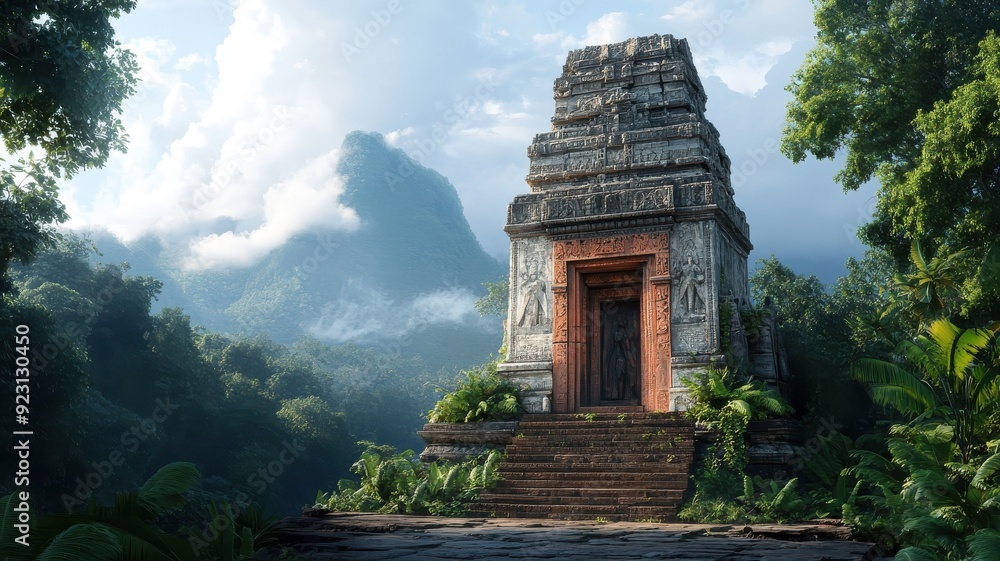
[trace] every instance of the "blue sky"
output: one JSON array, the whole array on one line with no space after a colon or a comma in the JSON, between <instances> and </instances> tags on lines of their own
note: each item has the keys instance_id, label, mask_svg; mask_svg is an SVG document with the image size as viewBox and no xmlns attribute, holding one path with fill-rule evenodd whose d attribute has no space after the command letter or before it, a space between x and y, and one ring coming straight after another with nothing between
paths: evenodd
<instances>
[{"instance_id":1,"label":"blue sky","mask_svg":"<svg viewBox=\"0 0 1000 561\"><path fill-rule=\"evenodd\" d=\"M874 188L846 195L832 180L839 163L810 161L795 166L777 151L787 100L786 83L813 44L812 6L802 0L716 0L603 2L595 0L488 2L378 0L363 2L261 0L146 0L116 24L120 41L138 55L143 81L136 96L127 103L122 119L130 136L130 152L114 156L106 168L79 175L61 192L75 227L105 227L127 241L152 233L177 250L189 268L247 267L296 234L319 226L353 230L363 227L353 210L339 203L342 180L334 171L343 136L351 130L377 131L424 164L446 176L458 190L471 226L487 252L505 260L508 242L503 230L507 203L526 190L527 148L534 134L547 131L553 107L552 86L570 49L656 33L688 38L708 97L707 116L718 128L733 165L737 204L748 214L755 258L774 254L798 271L835 281L846 257L864 252L853 232L871 216Z\"/></svg>"}]
</instances>

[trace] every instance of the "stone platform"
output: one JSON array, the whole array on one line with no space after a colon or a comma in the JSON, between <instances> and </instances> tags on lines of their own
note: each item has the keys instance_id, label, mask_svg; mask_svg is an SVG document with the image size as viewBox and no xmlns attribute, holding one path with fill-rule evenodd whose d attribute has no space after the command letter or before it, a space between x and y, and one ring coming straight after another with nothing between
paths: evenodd
<instances>
[{"instance_id":1,"label":"stone platform","mask_svg":"<svg viewBox=\"0 0 1000 561\"><path fill-rule=\"evenodd\" d=\"M305 560L392 560L413 561L446 560L566 559L576 560L661 559L703 561L859 561L863 559L892 559L868 555L873 544L832 539L844 533L826 525L766 526L766 531L756 532L754 526L673 524L618 522L599 524L594 522L545 520L423 517L349 513L333 513L317 518L289 518L282 521L280 543L295 550ZM808 541L790 541L743 537L759 535L783 535Z\"/></svg>"}]
</instances>

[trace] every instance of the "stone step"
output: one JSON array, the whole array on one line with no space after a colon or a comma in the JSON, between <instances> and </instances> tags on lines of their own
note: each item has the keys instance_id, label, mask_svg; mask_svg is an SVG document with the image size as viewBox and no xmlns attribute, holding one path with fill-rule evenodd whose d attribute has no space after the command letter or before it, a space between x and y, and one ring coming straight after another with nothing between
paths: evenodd
<instances>
[{"instance_id":1,"label":"stone step","mask_svg":"<svg viewBox=\"0 0 1000 561\"><path fill-rule=\"evenodd\" d=\"M649 453L683 455L690 455L696 453L696 447L691 443L678 444L666 443L634 443L630 445L626 443L595 443L556 447L535 441L527 443L510 445L506 447L506 453L508 457L517 454L560 454L573 453L596 454L637 453Z\"/></svg>"},{"instance_id":2,"label":"stone step","mask_svg":"<svg viewBox=\"0 0 1000 561\"><path fill-rule=\"evenodd\" d=\"M684 439L692 438L695 433L689 429L670 427L624 426L592 426L585 424L573 424L567 423L562 426L523 426L513 433L515 439L525 436L547 436L555 434L617 435L643 435L647 438L662 437Z\"/></svg>"},{"instance_id":3,"label":"stone step","mask_svg":"<svg viewBox=\"0 0 1000 561\"><path fill-rule=\"evenodd\" d=\"M528 423L561 422L600 422L633 423L646 422L685 423L691 426L692 422L681 412L651 412L649 413L576 413L554 414L526 414L519 420L522 425Z\"/></svg>"},{"instance_id":4,"label":"stone step","mask_svg":"<svg viewBox=\"0 0 1000 561\"><path fill-rule=\"evenodd\" d=\"M694 424L688 419L681 418L647 419L596 419L592 420L575 418L571 419L557 418L562 415L543 416L532 419L525 418L518 422L516 430L527 428L543 428L562 427L576 425L583 427L618 428L654 427L666 430L690 430Z\"/></svg>"},{"instance_id":5,"label":"stone step","mask_svg":"<svg viewBox=\"0 0 1000 561\"><path fill-rule=\"evenodd\" d=\"M664 489L669 490L686 490L689 485L689 478L682 478L679 473L674 478L618 479L611 478L611 474L603 474L599 479L577 478L571 479L564 477L553 478L551 473L546 474L532 473L517 477L510 477L500 482L494 490L502 489L506 490L515 489L537 489L557 491L561 489L575 490L583 487L606 488L612 485L619 489L644 490L651 491Z\"/></svg>"},{"instance_id":6,"label":"stone step","mask_svg":"<svg viewBox=\"0 0 1000 561\"><path fill-rule=\"evenodd\" d=\"M582 519L605 518L611 520L639 520L647 518L673 518L676 514L676 508L668 506L644 506L592 504L588 505L555 505L549 504L527 505L511 503L484 503L475 506L469 513L473 516L480 515L485 516L543 518Z\"/></svg>"},{"instance_id":7,"label":"stone step","mask_svg":"<svg viewBox=\"0 0 1000 561\"><path fill-rule=\"evenodd\" d=\"M482 515L539 518L630 520L654 519L661 520L672 518L690 487L690 468L695 456L694 428L691 422L678 413L596 413L598 414L527 415L522 419L506 449L506 455L499 469L502 479L494 490L481 494L479 504L472 507L472 512Z\"/></svg>"},{"instance_id":8,"label":"stone step","mask_svg":"<svg viewBox=\"0 0 1000 561\"><path fill-rule=\"evenodd\" d=\"M507 446L540 446L559 447L580 446L584 447L611 446L619 447L624 446L653 446L664 447L673 446L694 448L694 438L672 438L650 437L639 434L571 433L567 432L542 435L529 435L511 440Z\"/></svg>"},{"instance_id":9,"label":"stone step","mask_svg":"<svg viewBox=\"0 0 1000 561\"><path fill-rule=\"evenodd\" d=\"M656 500L669 499L674 500L682 498L684 489L615 488L602 487L576 487L555 488L529 487L508 488L498 487L480 495L481 501L486 497L492 497L494 502L498 502L494 497L511 497L560 498L611 499L617 500L626 499L651 499Z\"/></svg>"},{"instance_id":10,"label":"stone step","mask_svg":"<svg viewBox=\"0 0 1000 561\"><path fill-rule=\"evenodd\" d=\"M548 496L517 494L499 494L491 493L480 496L480 504L502 504L539 505L579 505L588 506L595 503L595 497L583 496ZM624 506L648 506L673 507L681 497L679 496L657 497L601 496L600 504Z\"/></svg>"},{"instance_id":11,"label":"stone step","mask_svg":"<svg viewBox=\"0 0 1000 561\"><path fill-rule=\"evenodd\" d=\"M688 473L689 465L683 462L672 463L662 462L609 462L605 463L593 462L575 462L571 461L559 462L524 462L510 463L502 462L499 468L501 474L532 471L537 472L593 473L611 473L628 472L632 474L650 473L655 474L678 473Z\"/></svg>"},{"instance_id":12,"label":"stone step","mask_svg":"<svg viewBox=\"0 0 1000 561\"><path fill-rule=\"evenodd\" d=\"M585 448L608 447L620 448L624 447L641 448L639 447L664 449L674 447L680 448L695 449L694 439L683 440L648 438L641 435L573 434L553 434L551 435L535 435L511 440L508 446L516 448L523 446L539 446L553 448L562 448L581 447Z\"/></svg>"},{"instance_id":13,"label":"stone step","mask_svg":"<svg viewBox=\"0 0 1000 561\"><path fill-rule=\"evenodd\" d=\"M570 462L575 463L583 462L590 463L636 463L640 462L659 463L683 463L692 457L692 453L648 452L602 452L593 453L583 450L570 451L523 453L519 451L515 453L508 453L507 458L508 464L549 462L562 463Z\"/></svg>"}]
</instances>

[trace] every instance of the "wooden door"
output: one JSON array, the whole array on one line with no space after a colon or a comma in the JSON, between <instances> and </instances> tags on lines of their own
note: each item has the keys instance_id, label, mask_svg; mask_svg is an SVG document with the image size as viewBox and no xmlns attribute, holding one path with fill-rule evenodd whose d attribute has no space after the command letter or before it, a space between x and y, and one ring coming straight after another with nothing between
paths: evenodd
<instances>
[{"instance_id":1,"label":"wooden door","mask_svg":"<svg viewBox=\"0 0 1000 561\"><path fill-rule=\"evenodd\" d=\"M621 407L640 406L642 391L642 348L640 287L635 285L620 285L612 287L592 286L588 291L586 316L587 360L581 385L580 404L585 407Z\"/></svg>"}]
</instances>

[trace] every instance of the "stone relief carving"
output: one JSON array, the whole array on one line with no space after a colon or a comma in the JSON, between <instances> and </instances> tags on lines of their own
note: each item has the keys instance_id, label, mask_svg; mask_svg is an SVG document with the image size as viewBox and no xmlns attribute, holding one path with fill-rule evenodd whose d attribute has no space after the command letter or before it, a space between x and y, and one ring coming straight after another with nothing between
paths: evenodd
<instances>
[{"instance_id":1,"label":"stone relief carving","mask_svg":"<svg viewBox=\"0 0 1000 561\"><path fill-rule=\"evenodd\" d=\"M679 271L675 271L679 285L680 305L683 315L689 318L695 317L704 318L706 310L705 291L705 272L691 252L685 254L685 259Z\"/></svg>"},{"instance_id":2,"label":"stone relief carving","mask_svg":"<svg viewBox=\"0 0 1000 561\"><path fill-rule=\"evenodd\" d=\"M687 322L698 322L705 321L710 300L707 296L707 273L705 255L705 237L702 231L701 223L684 222L676 225L673 237L671 274L674 286L673 299L673 316L676 321Z\"/></svg>"},{"instance_id":3,"label":"stone relief carving","mask_svg":"<svg viewBox=\"0 0 1000 561\"><path fill-rule=\"evenodd\" d=\"M520 270L518 292L522 296L520 308L515 323L527 333L543 331L547 330L551 321L550 312L552 303L551 296L551 289L544 270L547 261L540 252L527 252L524 256L524 267Z\"/></svg>"},{"instance_id":4,"label":"stone relief carving","mask_svg":"<svg viewBox=\"0 0 1000 561\"><path fill-rule=\"evenodd\" d=\"M669 291L667 287L662 285L658 285L654 287L654 296L656 300L657 329L657 333L664 334L669 333L670 318L669 295Z\"/></svg>"},{"instance_id":5,"label":"stone relief carving","mask_svg":"<svg viewBox=\"0 0 1000 561\"><path fill-rule=\"evenodd\" d=\"M511 248L511 293L509 321L509 356L512 361L548 360L551 356L551 336L553 321L553 311L551 242L544 238L514 239Z\"/></svg>"}]
</instances>

